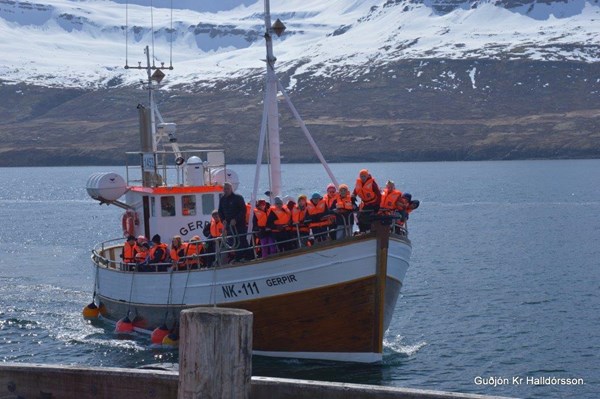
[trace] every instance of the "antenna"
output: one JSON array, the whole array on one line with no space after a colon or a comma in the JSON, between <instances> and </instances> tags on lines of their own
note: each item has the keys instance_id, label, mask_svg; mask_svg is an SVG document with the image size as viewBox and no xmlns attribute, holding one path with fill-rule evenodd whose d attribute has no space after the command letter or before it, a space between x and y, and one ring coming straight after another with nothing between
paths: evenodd
<instances>
[{"instance_id":1,"label":"antenna","mask_svg":"<svg viewBox=\"0 0 600 399\"><path fill-rule=\"evenodd\" d=\"M129 29L129 0L126 0L125 5L126 16L125 27L125 64L124 69L145 69L148 67L142 67L139 61L137 67L130 66L128 61ZM156 58L155 55L155 37L153 17L153 0L150 0L151 37L151 55L152 61L151 70L166 69L164 62L161 62L160 68L155 65ZM173 71L173 31L174 33L173 24L173 0L170 0L170 26L169 30L170 34L170 39L169 64L168 69ZM164 76L164 73L160 79L153 79L159 84Z\"/></svg>"},{"instance_id":2,"label":"antenna","mask_svg":"<svg viewBox=\"0 0 600 399\"><path fill-rule=\"evenodd\" d=\"M125 69L128 69L128 30L129 32L128 25L128 1L126 1L126 20L125 29L126 43L126 47L125 52L126 50L126 56Z\"/></svg>"},{"instance_id":3,"label":"antenna","mask_svg":"<svg viewBox=\"0 0 600 399\"><path fill-rule=\"evenodd\" d=\"M152 52L152 63L153 69L155 66L155 54L154 37L154 33L153 14L153 1L151 0L150 3L151 26L151 32Z\"/></svg>"}]
</instances>

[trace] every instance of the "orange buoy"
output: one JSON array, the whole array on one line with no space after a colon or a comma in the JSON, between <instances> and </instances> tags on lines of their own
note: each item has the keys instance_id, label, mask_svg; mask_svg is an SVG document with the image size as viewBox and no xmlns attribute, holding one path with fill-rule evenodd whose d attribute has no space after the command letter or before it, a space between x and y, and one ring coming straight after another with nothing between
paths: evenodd
<instances>
[{"instance_id":1,"label":"orange buoy","mask_svg":"<svg viewBox=\"0 0 600 399\"><path fill-rule=\"evenodd\" d=\"M163 322L163 325L154 329L151 335L151 342L158 345L162 344L165 337L169 336L169 330L167 326Z\"/></svg>"},{"instance_id":2,"label":"orange buoy","mask_svg":"<svg viewBox=\"0 0 600 399\"><path fill-rule=\"evenodd\" d=\"M84 308L82 312L84 319L88 320L89 319L96 319L99 317L101 309L93 302L84 307Z\"/></svg>"},{"instance_id":3,"label":"orange buoy","mask_svg":"<svg viewBox=\"0 0 600 399\"><path fill-rule=\"evenodd\" d=\"M116 323L115 332L118 333L129 333L133 332L133 324L129 318L128 316L127 316L120 320Z\"/></svg>"},{"instance_id":4,"label":"orange buoy","mask_svg":"<svg viewBox=\"0 0 600 399\"><path fill-rule=\"evenodd\" d=\"M99 310L99 312L101 316L105 316L106 314L106 308L104 304L102 303L100 303Z\"/></svg>"},{"instance_id":5,"label":"orange buoy","mask_svg":"<svg viewBox=\"0 0 600 399\"><path fill-rule=\"evenodd\" d=\"M178 346L179 340L179 335L177 331L172 331L162 339L162 344L166 346L171 346L175 347Z\"/></svg>"},{"instance_id":6,"label":"orange buoy","mask_svg":"<svg viewBox=\"0 0 600 399\"><path fill-rule=\"evenodd\" d=\"M147 321L147 320L139 316L135 316L133 320L132 321L134 327L146 330L148 330Z\"/></svg>"}]
</instances>

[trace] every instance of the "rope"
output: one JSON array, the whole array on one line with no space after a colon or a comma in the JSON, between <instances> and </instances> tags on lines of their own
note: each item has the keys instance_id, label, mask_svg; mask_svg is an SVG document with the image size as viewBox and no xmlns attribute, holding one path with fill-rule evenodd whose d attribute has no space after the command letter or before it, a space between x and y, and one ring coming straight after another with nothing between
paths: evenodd
<instances>
[{"instance_id":1,"label":"rope","mask_svg":"<svg viewBox=\"0 0 600 399\"><path fill-rule=\"evenodd\" d=\"M128 307L127 316L129 316L130 312L131 302L133 289L134 279L137 272L137 271L131 273L132 276L131 281L129 298L128 303Z\"/></svg>"},{"instance_id":2,"label":"rope","mask_svg":"<svg viewBox=\"0 0 600 399\"><path fill-rule=\"evenodd\" d=\"M236 226L231 226L229 223L228 227L231 231L232 234L228 237L232 238L232 245L228 244L227 235L227 229L223 229L223 235L222 246L226 249L230 250L233 249L237 249L239 246L239 239L238 232Z\"/></svg>"},{"instance_id":3,"label":"rope","mask_svg":"<svg viewBox=\"0 0 600 399\"><path fill-rule=\"evenodd\" d=\"M215 290L216 286L216 269L217 269L216 265L213 265L212 278L211 288L210 299L210 304L212 304L214 308L215 306L216 308L216 294ZM215 255L220 257L220 254L218 254L218 250L217 252L216 250Z\"/></svg>"},{"instance_id":4,"label":"rope","mask_svg":"<svg viewBox=\"0 0 600 399\"><path fill-rule=\"evenodd\" d=\"M96 262L96 270L94 282L93 298L92 302L95 303L96 295L98 288L98 282L99 270L99 266Z\"/></svg>"},{"instance_id":5,"label":"rope","mask_svg":"<svg viewBox=\"0 0 600 399\"><path fill-rule=\"evenodd\" d=\"M168 293L167 304L167 308L165 312L164 323L165 324L166 324L168 316L170 310L172 310L170 304L171 306L172 298L172 285L173 273L173 269L170 274L169 288Z\"/></svg>"},{"instance_id":6,"label":"rope","mask_svg":"<svg viewBox=\"0 0 600 399\"><path fill-rule=\"evenodd\" d=\"M188 284L190 273L191 275L191 270L188 269L187 273L186 280L184 288L183 293L181 300L181 305L184 305L185 303L185 296Z\"/></svg>"}]
</instances>

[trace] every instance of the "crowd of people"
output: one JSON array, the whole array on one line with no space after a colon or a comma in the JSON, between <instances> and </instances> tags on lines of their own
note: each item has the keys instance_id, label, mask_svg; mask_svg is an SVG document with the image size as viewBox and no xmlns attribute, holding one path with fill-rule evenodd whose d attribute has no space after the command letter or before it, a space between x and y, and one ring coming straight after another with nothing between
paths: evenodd
<instances>
[{"instance_id":1,"label":"crowd of people","mask_svg":"<svg viewBox=\"0 0 600 399\"><path fill-rule=\"evenodd\" d=\"M216 263L238 262L253 259L257 256L263 257L329 240L340 240L350 235L368 233L373 219L377 218L390 224L393 233L403 234L406 221L410 213L419 206L419 200L413 200L410 194L399 191L392 180L387 181L385 188L382 192L368 170L362 168L351 193L348 185L342 183L337 187L332 183L327 186L325 195L314 192L309 198L302 193L295 201L288 197L285 202L280 196L274 196L272 205L265 199L259 199L253 210L250 203L246 204L244 198L235 192L230 183L224 183L219 208L212 212L210 223L205 226L203 233L207 239L204 243L199 236L195 236L188 242L184 242L180 236L174 236L170 246L162 242L160 235L154 235L150 243L145 237L128 236L123 248L123 262L140 271L158 271L194 269L210 267ZM252 220L252 237L254 244L251 248L246 238L251 216ZM219 253L217 245L225 244L227 256L216 259ZM354 233L352 228L356 220L359 232ZM221 241L215 240L222 237Z\"/></svg>"},{"instance_id":2,"label":"crowd of people","mask_svg":"<svg viewBox=\"0 0 600 399\"><path fill-rule=\"evenodd\" d=\"M375 217L390 222L394 233L402 233L409 214L419 206L419 201L413 200L410 194L397 190L393 181L387 181L385 188L382 192L368 170L362 169L359 174L352 193L347 184L340 184L338 188L332 183L328 185L324 196L315 191L309 198L302 193L295 201L289 197L286 201L279 197L274 197L272 206L264 199L258 200L254 211L250 213L250 204L247 205L247 215L253 214L253 232L263 257L276 253L328 240L339 240L353 234L353 226L356 218L358 229L357 234L368 232Z\"/></svg>"},{"instance_id":3,"label":"crowd of people","mask_svg":"<svg viewBox=\"0 0 600 399\"><path fill-rule=\"evenodd\" d=\"M157 234L152 237L150 243L145 236L128 236L124 245L122 255L123 263L127 266L128 270L134 270L143 272L150 271L166 271L170 269L177 270L194 269L203 268L206 264L204 256L206 252L205 246L200 237L195 235L189 242L184 242L180 236L174 236L170 246L161 241L161 236Z\"/></svg>"}]
</instances>

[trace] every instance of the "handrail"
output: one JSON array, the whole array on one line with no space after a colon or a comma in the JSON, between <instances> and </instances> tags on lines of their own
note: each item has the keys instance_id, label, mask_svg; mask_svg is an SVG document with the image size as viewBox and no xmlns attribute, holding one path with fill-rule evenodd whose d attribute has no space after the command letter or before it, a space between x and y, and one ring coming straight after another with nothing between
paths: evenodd
<instances>
[{"instance_id":1,"label":"handrail","mask_svg":"<svg viewBox=\"0 0 600 399\"><path fill-rule=\"evenodd\" d=\"M122 248L122 244L114 245L108 244L120 242L122 238L111 239L97 244L92 251L92 259L95 264L122 271L137 272L184 271L196 269L217 268L229 264L224 258L229 254L235 253L238 249L238 245L227 245L226 240L231 237L239 244L240 237L251 238L251 244L248 248L253 250L254 259L258 259L257 252L260 248L262 252L266 247L292 243L297 246L289 251L307 247L306 242L311 239L315 245L321 245L325 241L329 241L330 233L345 230L347 239L354 237L349 230L351 225L346 222L345 218L342 218L343 222L341 226L318 233L301 234L299 222L291 225L291 232L295 231L295 237L286 240L265 244L255 242L254 237L257 231L208 239L200 242L205 245L214 241L215 251L181 257L177 262L143 263L144 271L140 270L140 263L126 263L120 260L114 260L102 255L107 248ZM395 220L402 219L403 215L395 213L391 215L371 215L372 220L378 220L391 225L391 234L407 239L408 235L407 225L401 226L395 223ZM211 265L206 265L206 259L211 257L215 258ZM317 239L325 236L324 240Z\"/></svg>"},{"instance_id":2,"label":"handrail","mask_svg":"<svg viewBox=\"0 0 600 399\"><path fill-rule=\"evenodd\" d=\"M226 167L226 163L224 162L206 164L207 158L209 153L224 153L224 149L196 150L188 150L176 152L176 151L166 149L164 150L158 150L153 152L156 164L155 173L159 175L154 183L157 186L167 186L180 185L184 184L184 180L182 164L176 162L181 157L187 158L190 156L197 156L204 161L204 166L208 180L205 185L214 185L213 177L211 171ZM125 163L127 184L132 185L142 182L142 166L137 158L145 153L138 151L128 151L126 155ZM176 180L174 184L169 184L170 176Z\"/></svg>"}]
</instances>

